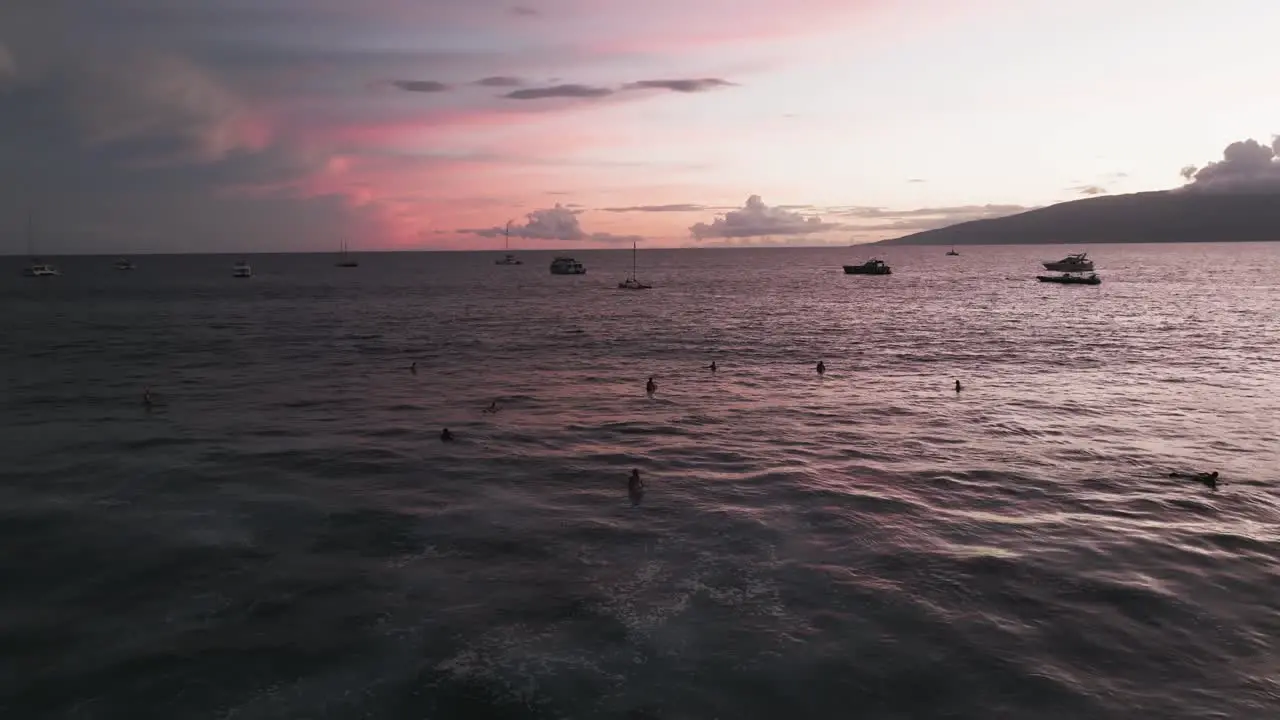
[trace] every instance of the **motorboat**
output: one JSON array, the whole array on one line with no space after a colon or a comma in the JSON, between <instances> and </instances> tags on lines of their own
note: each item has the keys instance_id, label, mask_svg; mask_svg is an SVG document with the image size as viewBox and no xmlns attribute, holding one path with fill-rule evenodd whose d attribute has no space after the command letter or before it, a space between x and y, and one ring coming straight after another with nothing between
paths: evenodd
<instances>
[{"instance_id":1,"label":"motorboat","mask_svg":"<svg viewBox=\"0 0 1280 720\"><path fill-rule=\"evenodd\" d=\"M359 266L359 262L349 254L347 243L344 239L341 244L339 260L335 264L336 267L349 268L354 268Z\"/></svg>"},{"instance_id":2,"label":"motorboat","mask_svg":"<svg viewBox=\"0 0 1280 720\"><path fill-rule=\"evenodd\" d=\"M23 269L23 275L26 277L49 277L58 276L61 274L54 266L40 262L36 262Z\"/></svg>"},{"instance_id":3,"label":"motorboat","mask_svg":"<svg viewBox=\"0 0 1280 720\"><path fill-rule=\"evenodd\" d=\"M1037 276L1037 280L1041 282L1049 282L1063 284L1099 285L1101 281L1100 277L1095 273L1091 273L1087 275L1081 274L1064 274L1057 276L1041 275Z\"/></svg>"},{"instance_id":4,"label":"motorboat","mask_svg":"<svg viewBox=\"0 0 1280 720\"><path fill-rule=\"evenodd\" d=\"M248 262L244 261L239 261L233 267L233 277L238 278L247 278L252 277L252 269Z\"/></svg>"},{"instance_id":5,"label":"motorboat","mask_svg":"<svg viewBox=\"0 0 1280 720\"><path fill-rule=\"evenodd\" d=\"M495 265L513 266L518 265L522 265L522 261L516 258L514 254L507 251L503 258L495 261ZM510 229L512 222L508 220L504 233L504 249L509 251L509 243Z\"/></svg>"},{"instance_id":6,"label":"motorboat","mask_svg":"<svg viewBox=\"0 0 1280 720\"><path fill-rule=\"evenodd\" d=\"M618 289L635 290L642 290L651 289L653 286L640 283L637 276L636 269L636 244L633 240L633 267L631 272L626 279L618 284Z\"/></svg>"},{"instance_id":7,"label":"motorboat","mask_svg":"<svg viewBox=\"0 0 1280 720\"><path fill-rule=\"evenodd\" d=\"M1066 273L1077 272L1088 272L1094 270L1094 265L1092 261L1087 259L1087 253L1069 255L1064 259L1054 262L1047 262L1043 263L1043 267L1047 270Z\"/></svg>"},{"instance_id":8,"label":"motorboat","mask_svg":"<svg viewBox=\"0 0 1280 720\"><path fill-rule=\"evenodd\" d=\"M135 269L135 265L128 258L120 258L114 265L114 269L122 271L129 271Z\"/></svg>"},{"instance_id":9,"label":"motorboat","mask_svg":"<svg viewBox=\"0 0 1280 720\"><path fill-rule=\"evenodd\" d=\"M849 274L882 275L887 275L891 274L891 268L881 260L875 259L871 259L861 265L843 265L844 273Z\"/></svg>"},{"instance_id":10,"label":"motorboat","mask_svg":"<svg viewBox=\"0 0 1280 720\"><path fill-rule=\"evenodd\" d=\"M550 266L550 270L551 274L560 275L581 275L586 274L586 269L583 264L570 257L564 256L559 256L554 258Z\"/></svg>"}]
</instances>

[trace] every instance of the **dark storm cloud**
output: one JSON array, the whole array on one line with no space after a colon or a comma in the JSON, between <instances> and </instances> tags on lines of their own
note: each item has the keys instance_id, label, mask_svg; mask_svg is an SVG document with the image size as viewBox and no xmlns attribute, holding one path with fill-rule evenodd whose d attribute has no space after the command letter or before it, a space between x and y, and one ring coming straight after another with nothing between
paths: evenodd
<instances>
[{"instance_id":1,"label":"dark storm cloud","mask_svg":"<svg viewBox=\"0 0 1280 720\"><path fill-rule=\"evenodd\" d=\"M623 207L616 207L602 208L604 212L619 213L647 212L652 213L681 212L695 212L708 210L708 206L697 204L689 204L648 205Z\"/></svg>"},{"instance_id":2,"label":"dark storm cloud","mask_svg":"<svg viewBox=\"0 0 1280 720\"><path fill-rule=\"evenodd\" d=\"M694 93L707 91L735 85L728 81L716 78L702 78L698 79L673 79L643 80L626 84L623 89L631 90L656 89L682 93Z\"/></svg>"},{"instance_id":3,"label":"dark storm cloud","mask_svg":"<svg viewBox=\"0 0 1280 720\"><path fill-rule=\"evenodd\" d=\"M524 86L524 81L520 78L512 76L489 76L475 82L475 84L486 87L504 88L519 87Z\"/></svg>"},{"instance_id":4,"label":"dark storm cloud","mask_svg":"<svg viewBox=\"0 0 1280 720\"><path fill-rule=\"evenodd\" d=\"M577 84L562 84L553 86L523 89L510 92L502 96L507 99L522 100L531 100L553 98L599 98L614 94L614 90L607 88Z\"/></svg>"},{"instance_id":5,"label":"dark storm cloud","mask_svg":"<svg viewBox=\"0 0 1280 720\"><path fill-rule=\"evenodd\" d=\"M426 93L435 93L448 91L452 89L452 85L436 81L408 80L399 80L391 82L393 86L399 89L407 92Z\"/></svg>"}]
</instances>

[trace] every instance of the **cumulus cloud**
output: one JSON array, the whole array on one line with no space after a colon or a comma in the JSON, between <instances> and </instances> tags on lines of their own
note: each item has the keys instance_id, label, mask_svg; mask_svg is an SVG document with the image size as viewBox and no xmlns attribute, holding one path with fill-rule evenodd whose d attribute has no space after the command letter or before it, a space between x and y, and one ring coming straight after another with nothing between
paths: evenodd
<instances>
[{"instance_id":1,"label":"cumulus cloud","mask_svg":"<svg viewBox=\"0 0 1280 720\"><path fill-rule=\"evenodd\" d=\"M767 206L758 195L751 195L742 208L729 211L709 223L701 222L689 227L691 233L696 239L717 238L738 238L772 236L802 235L823 232L839 228L840 224L823 222L819 216L809 216L781 208Z\"/></svg>"},{"instance_id":2,"label":"cumulus cloud","mask_svg":"<svg viewBox=\"0 0 1280 720\"><path fill-rule=\"evenodd\" d=\"M536 210L527 214L525 223L519 224L512 224L510 230L512 236L528 239L573 242L589 241L611 243L641 241L643 237L635 235L616 235L609 233L588 233L581 226L578 216L583 212L557 203L554 207ZM479 229L462 229L457 232L489 238L502 236L506 230L505 226Z\"/></svg>"},{"instance_id":3,"label":"cumulus cloud","mask_svg":"<svg viewBox=\"0 0 1280 720\"><path fill-rule=\"evenodd\" d=\"M486 87L507 88L523 86L524 82L521 78L512 76L490 76L478 80L475 84Z\"/></svg>"},{"instance_id":4,"label":"cumulus cloud","mask_svg":"<svg viewBox=\"0 0 1280 720\"><path fill-rule=\"evenodd\" d=\"M410 80L399 80L391 82L393 86L399 89L407 92L430 93L444 92L452 89L451 85L436 81Z\"/></svg>"},{"instance_id":5,"label":"cumulus cloud","mask_svg":"<svg viewBox=\"0 0 1280 720\"><path fill-rule=\"evenodd\" d=\"M621 207L616 207L602 208L603 211L615 213L646 212L688 212L703 211L707 209L707 206L696 204L689 204L648 205Z\"/></svg>"},{"instance_id":6,"label":"cumulus cloud","mask_svg":"<svg viewBox=\"0 0 1280 720\"><path fill-rule=\"evenodd\" d=\"M655 89L683 93L693 93L702 92L734 85L731 82L717 78L702 78L698 79L673 79L643 80L626 84L623 89L630 90Z\"/></svg>"},{"instance_id":7,"label":"cumulus cloud","mask_svg":"<svg viewBox=\"0 0 1280 720\"><path fill-rule=\"evenodd\" d=\"M501 96L508 99L521 100L530 100L552 98L597 98L612 95L614 90L607 88L577 84L562 84L548 87L529 88L513 91Z\"/></svg>"},{"instance_id":8,"label":"cumulus cloud","mask_svg":"<svg viewBox=\"0 0 1280 720\"><path fill-rule=\"evenodd\" d=\"M1280 191L1280 136L1274 136L1270 147L1252 139L1234 142L1224 149L1222 160L1209 163L1203 167L1185 166L1181 172L1182 177L1190 181L1185 187L1190 190L1198 190L1218 192L1267 192Z\"/></svg>"}]
</instances>

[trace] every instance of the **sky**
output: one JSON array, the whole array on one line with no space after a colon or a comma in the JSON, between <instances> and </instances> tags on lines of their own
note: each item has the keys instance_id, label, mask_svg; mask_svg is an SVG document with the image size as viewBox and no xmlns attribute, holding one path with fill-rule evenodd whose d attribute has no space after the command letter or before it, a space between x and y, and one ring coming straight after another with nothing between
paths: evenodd
<instances>
[{"instance_id":1,"label":"sky","mask_svg":"<svg viewBox=\"0 0 1280 720\"><path fill-rule=\"evenodd\" d=\"M1089 196L1151 190L1280 191L1279 5L1259 0L700 0L525 0L8 0L0 4L0 252L25 253L27 215L34 215L40 253L330 251L346 240L353 250L500 250L508 221L513 249L824 244L866 242Z\"/></svg>"}]
</instances>

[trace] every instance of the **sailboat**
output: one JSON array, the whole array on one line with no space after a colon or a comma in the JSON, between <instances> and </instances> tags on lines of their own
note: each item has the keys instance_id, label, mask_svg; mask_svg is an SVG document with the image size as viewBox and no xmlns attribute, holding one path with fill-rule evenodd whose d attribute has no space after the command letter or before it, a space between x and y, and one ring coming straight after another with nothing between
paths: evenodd
<instances>
[{"instance_id":1,"label":"sailboat","mask_svg":"<svg viewBox=\"0 0 1280 720\"><path fill-rule=\"evenodd\" d=\"M953 245L950 250L946 253L946 255L951 256L957 256L960 254L955 250L954 245Z\"/></svg>"},{"instance_id":2,"label":"sailboat","mask_svg":"<svg viewBox=\"0 0 1280 720\"><path fill-rule=\"evenodd\" d=\"M34 224L32 214L28 213L26 230L28 245L28 253L31 257L32 264L23 270L23 275L27 277L49 277L61 275L60 273L54 266L44 263L40 258L36 257L34 249L35 243Z\"/></svg>"},{"instance_id":3,"label":"sailboat","mask_svg":"<svg viewBox=\"0 0 1280 720\"><path fill-rule=\"evenodd\" d=\"M346 267L351 268L359 266L359 262L349 255L346 239L341 242L340 259L335 265L338 267Z\"/></svg>"},{"instance_id":4,"label":"sailboat","mask_svg":"<svg viewBox=\"0 0 1280 720\"><path fill-rule=\"evenodd\" d=\"M521 265L522 261L518 260L514 255L509 252L509 238L512 221L508 221L504 231L504 249L508 251L502 259L494 261L496 265Z\"/></svg>"},{"instance_id":5,"label":"sailboat","mask_svg":"<svg viewBox=\"0 0 1280 720\"><path fill-rule=\"evenodd\" d=\"M626 279L618 284L618 289L637 290L651 289L653 286L640 283L637 278L636 269L636 244L633 240L633 267L631 272Z\"/></svg>"}]
</instances>

